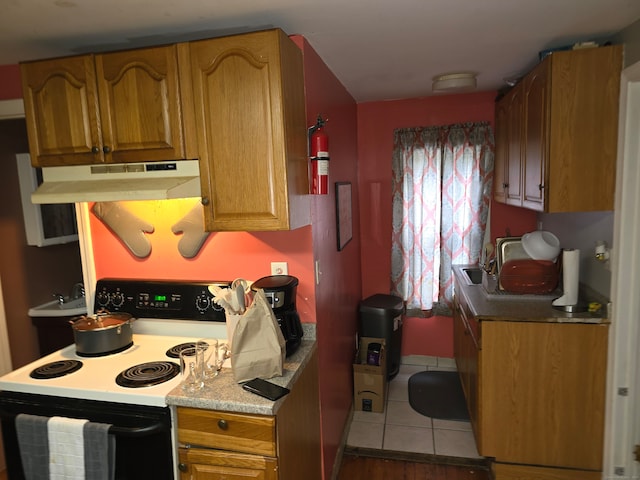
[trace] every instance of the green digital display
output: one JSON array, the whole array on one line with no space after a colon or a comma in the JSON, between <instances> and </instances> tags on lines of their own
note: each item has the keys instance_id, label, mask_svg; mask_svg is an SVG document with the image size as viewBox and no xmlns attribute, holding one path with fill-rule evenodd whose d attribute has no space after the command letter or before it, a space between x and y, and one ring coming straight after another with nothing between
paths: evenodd
<instances>
[{"instance_id":1,"label":"green digital display","mask_svg":"<svg viewBox=\"0 0 640 480\"><path fill-rule=\"evenodd\" d=\"M154 295L154 301L159 302L165 302L167 299L166 295Z\"/></svg>"}]
</instances>

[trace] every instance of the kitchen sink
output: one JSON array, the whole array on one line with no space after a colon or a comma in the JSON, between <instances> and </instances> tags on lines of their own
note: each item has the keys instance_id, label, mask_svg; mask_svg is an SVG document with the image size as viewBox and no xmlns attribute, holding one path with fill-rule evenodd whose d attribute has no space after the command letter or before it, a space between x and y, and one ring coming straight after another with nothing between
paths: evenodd
<instances>
[{"instance_id":1,"label":"kitchen sink","mask_svg":"<svg viewBox=\"0 0 640 480\"><path fill-rule=\"evenodd\" d=\"M481 286L482 292L486 298L493 300L533 300L550 301L562 295L561 290L557 289L557 290L548 294L524 294L508 292L497 288L493 292L488 292L482 283L483 271L480 267L469 267L467 268L462 268L463 277L467 284L468 285L477 285Z\"/></svg>"},{"instance_id":2,"label":"kitchen sink","mask_svg":"<svg viewBox=\"0 0 640 480\"><path fill-rule=\"evenodd\" d=\"M58 299L29 309L28 314L31 317L59 317L83 315L87 314L86 300L85 296L72 300L68 300L60 304Z\"/></svg>"},{"instance_id":3,"label":"kitchen sink","mask_svg":"<svg viewBox=\"0 0 640 480\"><path fill-rule=\"evenodd\" d=\"M482 269L478 267L472 267L470 268L464 268L462 269L465 275L465 280L467 280L468 284L477 285L482 283Z\"/></svg>"}]
</instances>

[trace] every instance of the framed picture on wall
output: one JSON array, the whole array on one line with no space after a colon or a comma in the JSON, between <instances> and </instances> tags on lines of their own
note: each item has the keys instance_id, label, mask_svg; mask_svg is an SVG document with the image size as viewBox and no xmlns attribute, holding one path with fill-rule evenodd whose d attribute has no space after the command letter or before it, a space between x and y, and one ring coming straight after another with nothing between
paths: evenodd
<instances>
[{"instance_id":1,"label":"framed picture on wall","mask_svg":"<svg viewBox=\"0 0 640 480\"><path fill-rule=\"evenodd\" d=\"M337 244L338 252L342 250L352 238L352 187L351 182L336 182L335 186L336 190L336 211L337 233Z\"/></svg>"}]
</instances>

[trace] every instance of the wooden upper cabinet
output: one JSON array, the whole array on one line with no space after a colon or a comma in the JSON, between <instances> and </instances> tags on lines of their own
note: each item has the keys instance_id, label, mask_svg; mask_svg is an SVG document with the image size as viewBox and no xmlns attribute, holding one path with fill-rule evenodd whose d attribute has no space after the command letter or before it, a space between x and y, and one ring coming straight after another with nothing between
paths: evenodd
<instances>
[{"instance_id":1,"label":"wooden upper cabinet","mask_svg":"<svg viewBox=\"0 0 640 480\"><path fill-rule=\"evenodd\" d=\"M549 98L548 94L550 67L549 62L542 62L525 80L523 84L524 90L524 152L523 165L524 163L522 202L522 206L539 211L543 211L545 198L544 191L546 183L545 175L546 171L548 137L547 133L548 125L547 115L549 111L548 104Z\"/></svg>"},{"instance_id":2,"label":"wooden upper cabinet","mask_svg":"<svg viewBox=\"0 0 640 480\"><path fill-rule=\"evenodd\" d=\"M306 157L306 130L302 52L280 29L271 30L189 43L188 51L183 53L190 56L194 99L197 106L196 115L202 191L206 229L212 231L289 230L309 223L309 204L301 200L308 194L308 163Z\"/></svg>"},{"instance_id":3,"label":"wooden upper cabinet","mask_svg":"<svg viewBox=\"0 0 640 480\"><path fill-rule=\"evenodd\" d=\"M507 110L508 148L507 188L506 195L506 203L512 205L520 205L522 196L522 118L523 96L520 89L515 89L510 91L507 97L508 106Z\"/></svg>"},{"instance_id":4,"label":"wooden upper cabinet","mask_svg":"<svg viewBox=\"0 0 640 480\"><path fill-rule=\"evenodd\" d=\"M21 72L27 129L32 163L39 166L87 164L102 160L102 139L99 115L97 89L93 55L85 55L71 58L39 61L21 64Z\"/></svg>"},{"instance_id":5,"label":"wooden upper cabinet","mask_svg":"<svg viewBox=\"0 0 640 480\"><path fill-rule=\"evenodd\" d=\"M620 78L622 66L622 45L555 53L551 55L551 76L548 139L548 183L545 189L545 212L598 211L613 210L614 206L617 151Z\"/></svg>"},{"instance_id":6,"label":"wooden upper cabinet","mask_svg":"<svg viewBox=\"0 0 640 480\"><path fill-rule=\"evenodd\" d=\"M520 88L513 88L496 104L496 148L494 172L494 197L498 202L521 206L521 162L522 150L521 139L522 133L521 129L522 93Z\"/></svg>"},{"instance_id":7,"label":"wooden upper cabinet","mask_svg":"<svg viewBox=\"0 0 640 480\"><path fill-rule=\"evenodd\" d=\"M509 169L515 168L513 157L520 148L522 176L517 195L515 189L515 175L509 174L507 195L494 195L496 201L512 204L547 213L612 210L614 202L620 72L622 67L622 46L608 46L596 48L554 52L527 75L499 102L498 108L505 109L506 122L497 122L496 128L507 132L496 131L496 150L498 157L505 148L509 151ZM520 103L514 101L510 94L520 98ZM513 142L519 135L518 146Z\"/></svg>"},{"instance_id":8,"label":"wooden upper cabinet","mask_svg":"<svg viewBox=\"0 0 640 480\"><path fill-rule=\"evenodd\" d=\"M501 203L506 203L507 190L508 186L508 162L509 158L508 153L508 124L507 109L505 104L501 102L497 102L495 112L495 123L496 127L495 138L495 153L494 170L493 193L495 200Z\"/></svg>"},{"instance_id":9,"label":"wooden upper cabinet","mask_svg":"<svg viewBox=\"0 0 640 480\"><path fill-rule=\"evenodd\" d=\"M161 160L177 160L195 157L195 138L189 143L188 133L193 131L193 107L181 92L180 85L177 46L167 46L110 53L96 56L96 64L104 145L108 150L105 161L114 163Z\"/></svg>"},{"instance_id":10,"label":"wooden upper cabinet","mask_svg":"<svg viewBox=\"0 0 640 480\"><path fill-rule=\"evenodd\" d=\"M193 130L193 106L181 95L177 46L169 46L23 63L21 67L27 125L32 162L39 166L49 166L165 160L176 160L195 156L195 140L190 141L185 134Z\"/></svg>"}]
</instances>

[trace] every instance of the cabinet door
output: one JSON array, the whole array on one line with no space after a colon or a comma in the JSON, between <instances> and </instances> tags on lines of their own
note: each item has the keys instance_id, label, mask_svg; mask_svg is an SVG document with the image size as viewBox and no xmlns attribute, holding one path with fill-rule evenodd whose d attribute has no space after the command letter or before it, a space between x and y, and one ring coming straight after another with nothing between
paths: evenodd
<instances>
[{"instance_id":1,"label":"cabinet door","mask_svg":"<svg viewBox=\"0 0 640 480\"><path fill-rule=\"evenodd\" d=\"M277 480L277 460L273 458L219 451L193 448L179 448L179 467L181 480Z\"/></svg>"},{"instance_id":2,"label":"cabinet door","mask_svg":"<svg viewBox=\"0 0 640 480\"><path fill-rule=\"evenodd\" d=\"M545 176L548 157L548 93L550 85L550 70L548 62L543 62L524 79L524 148L523 206L538 211L544 211L546 184Z\"/></svg>"},{"instance_id":3,"label":"cabinet door","mask_svg":"<svg viewBox=\"0 0 640 480\"><path fill-rule=\"evenodd\" d=\"M205 214L205 227L209 231L240 230L285 230L290 228L290 203L293 195L308 194L308 178L306 156L306 135L304 105L304 92L301 51L279 30L267 31L190 43L190 47L196 116L198 123L198 144L200 155L201 184Z\"/></svg>"},{"instance_id":4,"label":"cabinet door","mask_svg":"<svg viewBox=\"0 0 640 480\"><path fill-rule=\"evenodd\" d=\"M550 56L552 83L550 93L549 126L549 170L547 177L551 183L547 188L547 203L544 208L547 213L614 210L618 128L620 77L623 53L623 45L616 45L590 49L581 49L555 53Z\"/></svg>"},{"instance_id":5,"label":"cabinet door","mask_svg":"<svg viewBox=\"0 0 640 480\"><path fill-rule=\"evenodd\" d=\"M507 174L507 192L506 203L510 205L522 206L521 181L521 173L522 145L521 141L522 133L522 97L521 84L518 84L508 93L507 108L508 163Z\"/></svg>"},{"instance_id":6,"label":"cabinet door","mask_svg":"<svg viewBox=\"0 0 640 480\"><path fill-rule=\"evenodd\" d=\"M501 203L506 203L508 184L508 155L509 151L508 134L508 126L507 117L508 113L506 103L504 99L496 104L496 112L495 116L496 130L496 137L495 142L496 148L494 166L494 180L493 187L494 199Z\"/></svg>"},{"instance_id":7,"label":"cabinet door","mask_svg":"<svg viewBox=\"0 0 640 480\"><path fill-rule=\"evenodd\" d=\"M478 359L478 347L472 333L469 322L469 316L464 307L465 306L457 302L454 312L454 352L456 362L467 404L467 407L474 430L479 448L479 436L477 432L478 404L478 375L477 371Z\"/></svg>"},{"instance_id":8,"label":"cabinet door","mask_svg":"<svg viewBox=\"0 0 640 480\"><path fill-rule=\"evenodd\" d=\"M21 73L30 153L33 165L42 167L47 166L87 164L104 162L98 104L97 88L93 55L91 55L26 63L21 64Z\"/></svg>"},{"instance_id":9,"label":"cabinet door","mask_svg":"<svg viewBox=\"0 0 640 480\"><path fill-rule=\"evenodd\" d=\"M591 470L598 471L602 468L608 326L602 325L491 321L483 321L482 326L482 348L480 352L480 374L482 455L495 457L498 462Z\"/></svg>"},{"instance_id":10,"label":"cabinet door","mask_svg":"<svg viewBox=\"0 0 640 480\"><path fill-rule=\"evenodd\" d=\"M98 78L101 118L103 129L104 148L106 161L110 163L184 159L186 155L185 142L185 133L189 134L194 130L183 131L183 119L184 115L180 88L177 49L175 45L161 47L133 50L104 54L96 56L96 69Z\"/></svg>"}]
</instances>

